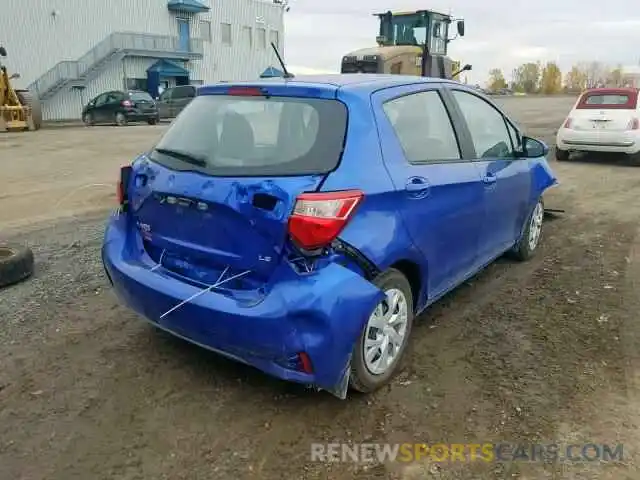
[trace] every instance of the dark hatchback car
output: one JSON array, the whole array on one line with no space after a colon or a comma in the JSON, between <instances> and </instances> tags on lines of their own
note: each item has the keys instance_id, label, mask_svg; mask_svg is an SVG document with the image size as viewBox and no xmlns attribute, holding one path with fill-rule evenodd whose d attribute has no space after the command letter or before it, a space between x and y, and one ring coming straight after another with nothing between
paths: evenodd
<instances>
[{"instance_id":1,"label":"dark hatchback car","mask_svg":"<svg viewBox=\"0 0 640 480\"><path fill-rule=\"evenodd\" d=\"M127 125L130 122L145 121L152 125L158 123L159 117L157 106L154 100L148 93L143 91L130 90L128 91L113 91L105 92L95 97L83 108L82 115L83 122L87 125L104 124L115 124L119 126Z\"/></svg>"}]
</instances>

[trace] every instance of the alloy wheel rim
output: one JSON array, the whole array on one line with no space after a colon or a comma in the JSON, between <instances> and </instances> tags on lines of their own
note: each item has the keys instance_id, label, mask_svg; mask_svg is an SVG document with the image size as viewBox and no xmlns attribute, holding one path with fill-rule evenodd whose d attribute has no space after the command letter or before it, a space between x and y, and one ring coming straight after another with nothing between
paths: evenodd
<instances>
[{"instance_id":1,"label":"alloy wheel rim","mask_svg":"<svg viewBox=\"0 0 640 480\"><path fill-rule=\"evenodd\" d=\"M406 297L401 290L393 288L385 291L385 298L378 304L369 318L365 332L365 339L363 345L363 356L365 365L368 371L375 375L381 375L385 373L394 365L405 342L408 322L408 307Z\"/></svg>"},{"instance_id":2,"label":"alloy wheel rim","mask_svg":"<svg viewBox=\"0 0 640 480\"><path fill-rule=\"evenodd\" d=\"M530 250L534 250L538 243L542 229L542 225L544 213L541 202L539 202L536 206L532 215L530 224L529 233L529 246Z\"/></svg>"}]
</instances>

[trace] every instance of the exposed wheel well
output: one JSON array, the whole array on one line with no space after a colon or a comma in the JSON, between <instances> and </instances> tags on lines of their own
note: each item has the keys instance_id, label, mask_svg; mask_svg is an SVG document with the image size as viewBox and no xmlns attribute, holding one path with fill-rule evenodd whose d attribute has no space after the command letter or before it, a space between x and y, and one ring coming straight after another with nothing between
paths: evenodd
<instances>
[{"instance_id":1,"label":"exposed wheel well","mask_svg":"<svg viewBox=\"0 0 640 480\"><path fill-rule=\"evenodd\" d=\"M421 284L421 278L422 278L419 266L414 262L407 260L400 260L390 267L398 270L406 277L410 284L413 296L414 310L417 308L420 293L422 285Z\"/></svg>"}]
</instances>

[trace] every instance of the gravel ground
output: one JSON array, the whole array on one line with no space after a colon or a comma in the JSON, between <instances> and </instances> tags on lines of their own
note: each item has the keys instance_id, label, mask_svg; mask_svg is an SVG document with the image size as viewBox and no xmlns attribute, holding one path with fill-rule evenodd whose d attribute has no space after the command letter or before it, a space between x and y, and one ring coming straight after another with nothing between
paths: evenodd
<instances>
[{"instance_id":1,"label":"gravel ground","mask_svg":"<svg viewBox=\"0 0 640 480\"><path fill-rule=\"evenodd\" d=\"M417 325L404 370L390 387L368 397L352 395L347 402L276 380L153 330L118 304L107 285L99 259L100 241L118 167L146 148L166 127L135 126L126 128L59 129L0 136L0 167L6 180L0 199L0 239L28 243L36 253L37 271L31 280L0 291L0 479L231 479L246 478L353 479L508 479L640 479L635 453L640 446L638 381L640 261L640 238L638 234L640 170L598 158L552 165L563 184L548 195L547 207L567 209L567 213L547 222L537 257L523 264L500 260L428 310ZM543 443L624 443L624 461L609 463L476 462L435 464L427 462L375 464L310 462L310 446L312 442ZM574 99L560 98L499 98L531 134L550 142Z\"/></svg>"}]
</instances>

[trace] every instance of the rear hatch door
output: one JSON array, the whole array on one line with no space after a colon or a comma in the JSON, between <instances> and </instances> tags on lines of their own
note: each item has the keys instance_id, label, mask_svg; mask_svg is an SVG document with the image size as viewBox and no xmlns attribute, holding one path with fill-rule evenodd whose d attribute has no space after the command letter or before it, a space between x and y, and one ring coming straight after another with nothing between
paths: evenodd
<instances>
[{"instance_id":1,"label":"rear hatch door","mask_svg":"<svg viewBox=\"0 0 640 480\"><path fill-rule=\"evenodd\" d=\"M135 162L130 196L133 213L148 252L153 258L183 275L204 282L215 282L220 271L250 271L248 276L257 281L266 281L277 265L287 238L289 216L300 193L317 190L323 178L339 164L346 131L347 113L345 105L335 100L335 87L312 88L281 83L270 86L228 86L204 87L172 125L155 147L142 160Z\"/></svg>"},{"instance_id":2,"label":"rear hatch door","mask_svg":"<svg viewBox=\"0 0 640 480\"><path fill-rule=\"evenodd\" d=\"M132 104L133 107L143 112L150 112L156 110L156 105L154 100L148 93L144 92L129 92L129 100Z\"/></svg>"}]
</instances>

